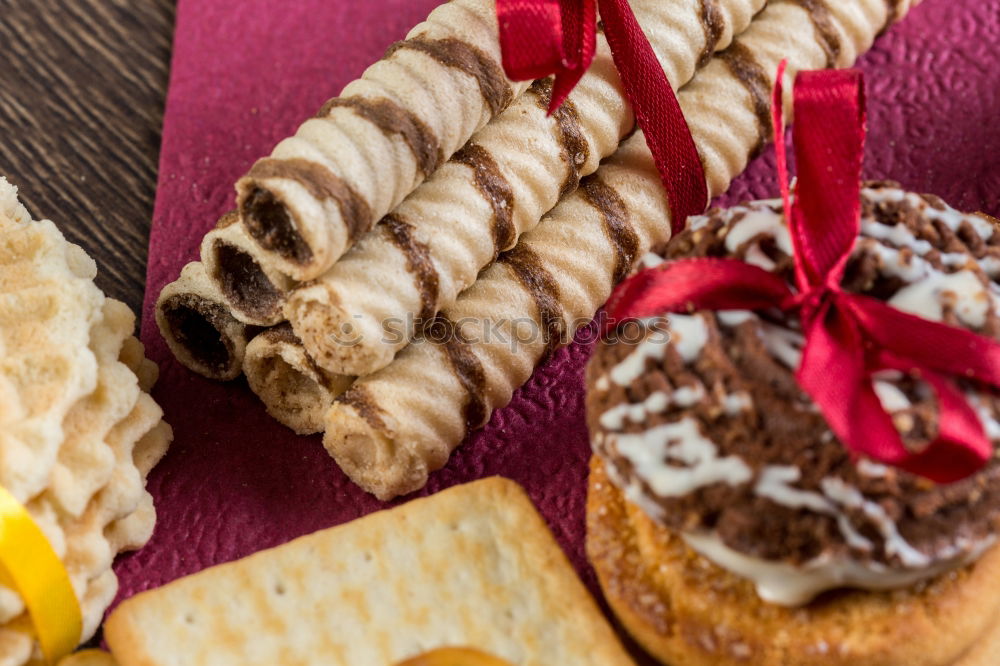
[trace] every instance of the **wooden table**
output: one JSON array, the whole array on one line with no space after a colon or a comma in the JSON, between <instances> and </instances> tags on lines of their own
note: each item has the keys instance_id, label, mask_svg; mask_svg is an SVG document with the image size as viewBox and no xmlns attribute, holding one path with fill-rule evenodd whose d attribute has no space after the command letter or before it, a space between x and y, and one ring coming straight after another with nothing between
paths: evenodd
<instances>
[{"instance_id":1,"label":"wooden table","mask_svg":"<svg viewBox=\"0 0 1000 666\"><path fill-rule=\"evenodd\" d=\"M124 301L138 313L144 290L147 243L154 199L163 106L168 81L169 61L176 0L0 0L0 173L19 187L22 200L34 216L54 220L69 239L85 248L100 266L98 283L108 295Z\"/></svg>"}]
</instances>

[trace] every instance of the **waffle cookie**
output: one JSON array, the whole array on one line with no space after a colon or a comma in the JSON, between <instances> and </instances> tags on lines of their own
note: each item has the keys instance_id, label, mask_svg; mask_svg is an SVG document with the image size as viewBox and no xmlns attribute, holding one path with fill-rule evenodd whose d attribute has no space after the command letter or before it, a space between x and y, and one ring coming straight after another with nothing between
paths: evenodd
<instances>
[{"instance_id":1,"label":"waffle cookie","mask_svg":"<svg viewBox=\"0 0 1000 666\"><path fill-rule=\"evenodd\" d=\"M51 221L34 221L16 199L16 189L0 177L0 482L27 510L66 569L83 615L81 642L91 638L118 588L111 566L115 554L144 545L152 533L155 513L144 483L150 470L166 452L172 436L159 408L148 393L156 379L157 367L145 357L141 343L133 336L135 318L123 303L105 297L93 283L97 267L82 249L68 242ZM40 657L32 625L14 581L0 575L0 665L19 666Z\"/></svg>"}]
</instances>

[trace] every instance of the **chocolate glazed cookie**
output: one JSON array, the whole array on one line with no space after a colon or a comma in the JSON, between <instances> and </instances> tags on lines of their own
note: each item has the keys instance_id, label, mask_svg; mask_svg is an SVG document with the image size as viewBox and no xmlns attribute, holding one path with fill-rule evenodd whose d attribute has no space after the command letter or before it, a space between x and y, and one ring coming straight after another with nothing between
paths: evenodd
<instances>
[{"instance_id":1,"label":"chocolate glazed cookie","mask_svg":"<svg viewBox=\"0 0 1000 666\"><path fill-rule=\"evenodd\" d=\"M703 312L666 316L660 324L635 331L632 343L603 341L588 367L588 422L598 463L591 490L589 551L613 606L639 638L662 659L684 663L951 664L987 629L1000 603L978 591L1000 586L994 543L1000 514L1000 465L995 457L977 475L943 486L869 460L853 460L794 378L804 341L796 319L781 314L738 311ZM935 197L910 194L889 183L871 183L862 191L862 227L843 282L847 290L874 296L901 310L996 338L1000 332L1000 236L995 219L959 213ZM663 251L664 257L724 257L740 259L792 280L791 243L778 201L763 201L699 217ZM910 449L919 450L938 435L937 408L932 392L916 377L888 371L874 377L874 389ZM997 395L971 381L961 385L995 446L1000 439ZM636 600L655 598L658 611L637 610ZM883 639L905 630L908 640ZM742 624L741 617L759 617L759 624ZM724 637L727 625L740 640ZM777 633L777 618L789 626Z\"/></svg>"}]
</instances>

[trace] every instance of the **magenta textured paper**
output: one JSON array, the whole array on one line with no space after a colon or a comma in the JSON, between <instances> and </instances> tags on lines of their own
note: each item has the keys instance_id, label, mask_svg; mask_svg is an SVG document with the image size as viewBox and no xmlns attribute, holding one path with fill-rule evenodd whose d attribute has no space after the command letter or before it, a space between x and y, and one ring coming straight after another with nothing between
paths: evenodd
<instances>
[{"instance_id":1,"label":"magenta textured paper","mask_svg":"<svg viewBox=\"0 0 1000 666\"><path fill-rule=\"evenodd\" d=\"M353 486L324 451L319 437L297 437L270 419L242 380L221 385L200 378L175 362L160 337L150 312L158 291L197 255L198 242L220 214L234 205L234 181L309 116L429 12L437 0L180 0L171 81L165 117L158 194L150 243L147 289L142 328L147 351L163 370L155 393L176 433L172 450L151 476L149 487L156 500L158 523L154 537L143 550L119 559L120 599L201 569L387 507ZM928 0L882 38L860 64L868 76L870 123L866 176L899 180L907 188L936 193L961 209L1000 213L1000 4L996 0ZM589 448L583 420L582 371L589 348L578 344L558 352L482 431L470 437L421 494L487 475L504 475L524 484L586 582L595 587L583 550L585 482ZM721 203L774 195L773 153L768 152L752 165Z\"/></svg>"}]
</instances>

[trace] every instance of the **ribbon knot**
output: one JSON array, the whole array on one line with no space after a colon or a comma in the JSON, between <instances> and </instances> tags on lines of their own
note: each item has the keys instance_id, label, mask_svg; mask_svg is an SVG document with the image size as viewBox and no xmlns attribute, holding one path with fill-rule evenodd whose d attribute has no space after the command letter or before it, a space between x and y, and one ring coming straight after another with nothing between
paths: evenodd
<instances>
[{"instance_id":1,"label":"ribbon knot","mask_svg":"<svg viewBox=\"0 0 1000 666\"><path fill-rule=\"evenodd\" d=\"M910 315L870 296L844 291L841 282L860 230L860 180L865 132L865 102L860 71L801 72L796 81L794 139L799 175L794 201L790 190L782 118L782 62L774 92L772 114L775 131L779 182L795 260L795 291L778 275L738 260L706 258L673 261L630 277L617 288L608 305L609 323L670 312L732 309L795 311L799 316L805 343L795 379L823 413L830 428L851 452L878 460L941 483L957 481L980 469L994 454L978 416L954 378L972 379L995 389L1000 387L1000 343L971 331ZM873 375L886 370L899 371L924 382L933 392L939 414L935 439L918 451L907 447L873 388Z\"/></svg>"},{"instance_id":2,"label":"ribbon knot","mask_svg":"<svg viewBox=\"0 0 1000 666\"><path fill-rule=\"evenodd\" d=\"M597 50L596 41L598 8L606 37L627 98L643 133L667 193L673 215L672 230L677 233L690 215L702 213L708 201L707 183L695 143L673 90L627 0L497 0L496 5L504 69L512 80L533 80L555 75L549 110L550 114L562 104L593 62Z\"/></svg>"}]
</instances>

